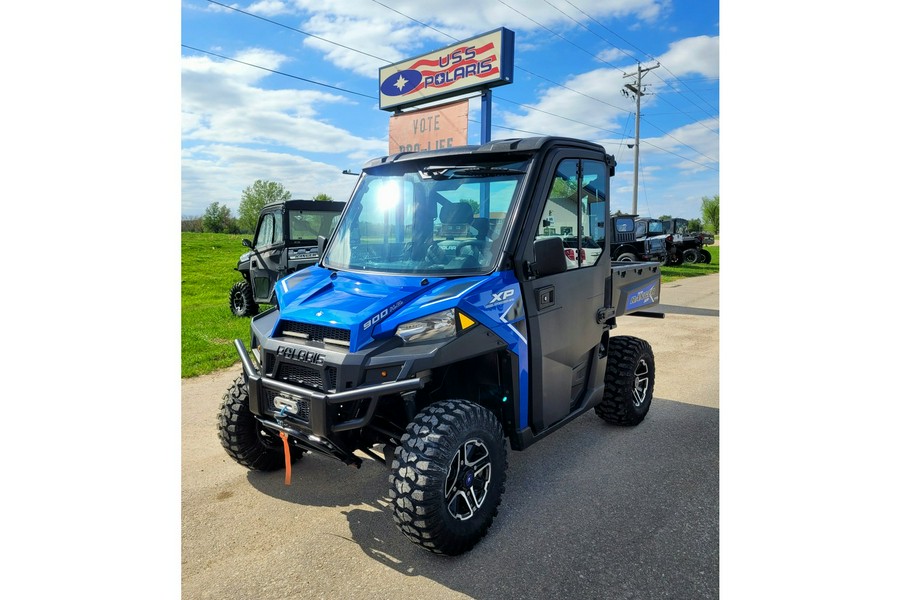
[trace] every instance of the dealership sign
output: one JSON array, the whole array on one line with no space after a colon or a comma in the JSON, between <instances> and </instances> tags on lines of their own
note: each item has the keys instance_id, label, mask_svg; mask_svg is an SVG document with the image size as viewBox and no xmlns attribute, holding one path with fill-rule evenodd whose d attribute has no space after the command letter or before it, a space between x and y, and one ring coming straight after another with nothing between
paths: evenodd
<instances>
[{"instance_id":1,"label":"dealership sign","mask_svg":"<svg viewBox=\"0 0 900 600\"><path fill-rule=\"evenodd\" d=\"M498 29L451 45L433 52L383 67L379 71L379 107L383 110L395 110L458 95L463 93L513 83L514 32L505 28Z\"/></svg>"}]
</instances>

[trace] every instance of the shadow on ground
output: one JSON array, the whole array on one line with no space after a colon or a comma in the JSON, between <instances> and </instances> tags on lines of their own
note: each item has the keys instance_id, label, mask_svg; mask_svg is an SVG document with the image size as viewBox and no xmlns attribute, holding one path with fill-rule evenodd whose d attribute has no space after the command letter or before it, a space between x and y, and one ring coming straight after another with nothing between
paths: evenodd
<instances>
[{"instance_id":1,"label":"shadow on ground","mask_svg":"<svg viewBox=\"0 0 900 600\"><path fill-rule=\"evenodd\" d=\"M473 598L688 598L695 599L718 598L719 494L719 410L656 399L647 419L634 429L606 425L591 412L523 452L510 452L506 488L498 516L488 534L472 551L460 557L435 556L411 544L394 525L386 498L388 471L384 466L368 460L359 471L324 457L306 456L292 470L300 485L285 487L281 473L249 473L248 481L261 492L288 502L312 506L344 506L353 541L372 559L407 576L425 577Z\"/></svg>"}]
</instances>

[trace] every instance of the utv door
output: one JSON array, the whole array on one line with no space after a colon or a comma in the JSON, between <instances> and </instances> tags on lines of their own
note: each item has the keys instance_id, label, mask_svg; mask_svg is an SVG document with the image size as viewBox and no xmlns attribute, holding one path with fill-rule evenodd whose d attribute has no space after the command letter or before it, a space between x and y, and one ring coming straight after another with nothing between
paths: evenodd
<instances>
[{"instance_id":1,"label":"utv door","mask_svg":"<svg viewBox=\"0 0 900 600\"><path fill-rule=\"evenodd\" d=\"M522 240L524 261L534 260L533 241L557 235L563 228L589 236L602 251L599 256L595 252L575 252L576 264L570 262L566 272L526 279L522 285L528 326L529 391L533 431L538 433L564 418L579 406L592 388L598 364L598 349L605 330L595 316L605 305L605 281L610 269L610 257L605 237L607 213L608 166L600 156L595 160L582 160L560 153L551 159L553 177L539 185L533 201L545 203L537 220L526 226ZM596 261L591 263L586 260L589 256Z\"/></svg>"},{"instance_id":2,"label":"utv door","mask_svg":"<svg viewBox=\"0 0 900 600\"><path fill-rule=\"evenodd\" d=\"M259 220L254 245L254 251L251 255L250 264L250 278L255 302L270 304L274 302L273 294L274 284L285 272L286 251L285 250L283 212L280 209L262 213Z\"/></svg>"}]
</instances>

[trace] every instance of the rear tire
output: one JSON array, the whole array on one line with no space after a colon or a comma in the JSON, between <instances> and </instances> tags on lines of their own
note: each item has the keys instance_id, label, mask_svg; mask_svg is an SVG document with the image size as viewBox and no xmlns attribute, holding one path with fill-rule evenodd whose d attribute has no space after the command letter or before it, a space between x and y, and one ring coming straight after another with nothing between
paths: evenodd
<instances>
[{"instance_id":1,"label":"rear tire","mask_svg":"<svg viewBox=\"0 0 900 600\"><path fill-rule=\"evenodd\" d=\"M245 281L241 281L234 284L230 291L230 307L231 311L235 316L242 317L255 315L259 312L259 308L253 297L250 285Z\"/></svg>"},{"instance_id":2,"label":"rear tire","mask_svg":"<svg viewBox=\"0 0 900 600\"><path fill-rule=\"evenodd\" d=\"M261 426L249 409L249 394L243 373L242 374L237 377L224 395L218 418L218 433L220 441L227 454L237 462L251 470L274 471L285 467L285 461L283 441L275 433ZM291 462L297 461L301 457L302 450L290 446Z\"/></svg>"},{"instance_id":3,"label":"rear tire","mask_svg":"<svg viewBox=\"0 0 900 600\"><path fill-rule=\"evenodd\" d=\"M394 455L389 490L395 523L412 542L431 552L456 556L469 550L485 535L498 511L504 489L507 465L506 446L502 428L494 414L484 407L465 400L448 400L435 403L422 410L408 426Z\"/></svg>"},{"instance_id":4,"label":"rear tire","mask_svg":"<svg viewBox=\"0 0 900 600\"><path fill-rule=\"evenodd\" d=\"M655 379L655 361L650 344L644 340L629 336L610 337L609 344L604 395L601 401L595 408L595 413L608 423L630 426L636 425L644 419L651 404Z\"/></svg>"},{"instance_id":5,"label":"rear tire","mask_svg":"<svg viewBox=\"0 0 900 600\"><path fill-rule=\"evenodd\" d=\"M635 254L626 252L621 254L616 260L623 262L637 262L637 257Z\"/></svg>"},{"instance_id":6,"label":"rear tire","mask_svg":"<svg viewBox=\"0 0 900 600\"><path fill-rule=\"evenodd\" d=\"M705 265L711 263L712 258L711 254L708 250L704 249L700 249L699 251L701 255L702 261Z\"/></svg>"},{"instance_id":7,"label":"rear tire","mask_svg":"<svg viewBox=\"0 0 900 600\"><path fill-rule=\"evenodd\" d=\"M683 254L683 261L688 264L695 264L699 262L700 256L699 252L695 249L691 248L684 251Z\"/></svg>"}]
</instances>

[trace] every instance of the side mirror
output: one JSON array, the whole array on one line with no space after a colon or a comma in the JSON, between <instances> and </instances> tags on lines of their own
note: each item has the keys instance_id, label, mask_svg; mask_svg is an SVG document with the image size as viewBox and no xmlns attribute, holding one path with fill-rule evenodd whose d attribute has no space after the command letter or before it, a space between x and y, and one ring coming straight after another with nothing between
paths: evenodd
<instances>
[{"instance_id":1,"label":"side mirror","mask_svg":"<svg viewBox=\"0 0 900 600\"><path fill-rule=\"evenodd\" d=\"M534 246L535 261L531 265L531 269L536 277L542 277L564 272L567 270L567 264L563 242L561 238L557 237L549 237L535 241Z\"/></svg>"},{"instance_id":2,"label":"side mirror","mask_svg":"<svg viewBox=\"0 0 900 600\"><path fill-rule=\"evenodd\" d=\"M317 237L318 255L320 259L323 257L325 248L326 248L328 242L328 238L324 236L320 235Z\"/></svg>"},{"instance_id":3,"label":"side mirror","mask_svg":"<svg viewBox=\"0 0 900 600\"><path fill-rule=\"evenodd\" d=\"M247 239L243 239L242 241L242 245L250 249L253 249L253 246L251 241Z\"/></svg>"}]
</instances>

